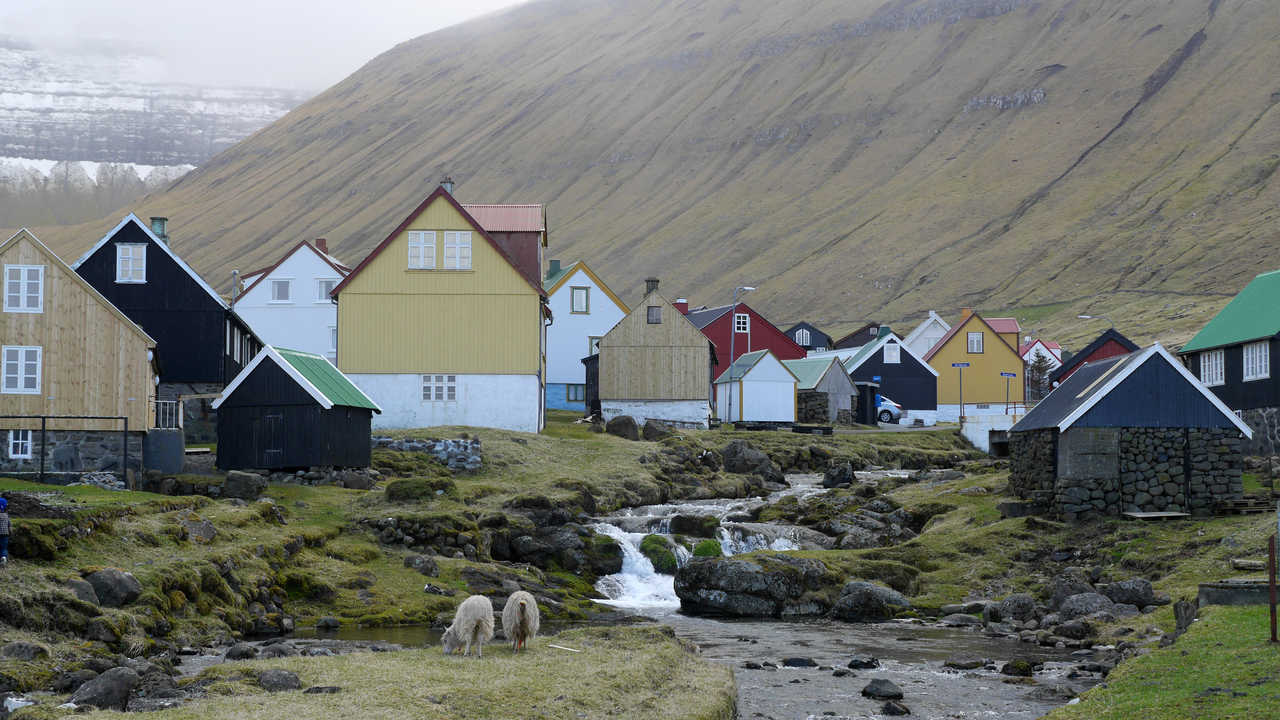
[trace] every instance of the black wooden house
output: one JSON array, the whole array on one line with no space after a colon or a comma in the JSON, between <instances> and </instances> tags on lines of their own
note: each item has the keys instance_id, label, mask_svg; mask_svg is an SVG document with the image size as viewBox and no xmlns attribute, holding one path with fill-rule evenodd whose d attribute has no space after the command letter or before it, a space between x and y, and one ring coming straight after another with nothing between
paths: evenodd
<instances>
[{"instance_id":1,"label":"black wooden house","mask_svg":"<svg viewBox=\"0 0 1280 720\"><path fill-rule=\"evenodd\" d=\"M938 372L922 359L917 356L887 327L882 327L878 339L868 344L844 362L845 370L854 382L875 383L879 386L878 393L901 405L905 412L902 423L912 425L918 418L924 425L932 425L936 422L938 398Z\"/></svg>"},{"instance_id":2,"label":"black wooden house","mask_svg":"<svg viewBox=\"0 0 1280 720\"><path fill-rule=\"evenodd\" d=\"M323 356L268 346L264 347L213 403L217 416L218 440L216 465L220 470L242 469L289 470L316 467L351 468L368 467L371 455L371 415L382 410Z\"/></svg>"},{"instance_id":3,"label":"black wooden house","mask_svg":"<svg viewBox=\"0 0 1280 720\"><path fill-rule=\"evenodd\" d=\"M808 352L820 352L829 350L834 347L832 338L808 322L801 322L794 325L785 331L786 335Z\"/></svg>"}]
</instances>

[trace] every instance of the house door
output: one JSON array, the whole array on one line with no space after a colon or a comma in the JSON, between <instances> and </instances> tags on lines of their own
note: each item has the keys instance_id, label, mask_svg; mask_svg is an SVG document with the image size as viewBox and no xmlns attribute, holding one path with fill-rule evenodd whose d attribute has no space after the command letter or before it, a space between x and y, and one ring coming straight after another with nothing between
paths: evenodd
<instances>
[{"instance_id":1,"label":"house door","mask_svg":"<svg viewBox=\"0 0 1280 720\"><path fill-rule=\"evenodd\" d=\"M261 440L263 451L263 458L266 468L272 468L281 467L284 460L284 419L282 413L269 413L263 416Z\"/></svg>"}]
</instances>

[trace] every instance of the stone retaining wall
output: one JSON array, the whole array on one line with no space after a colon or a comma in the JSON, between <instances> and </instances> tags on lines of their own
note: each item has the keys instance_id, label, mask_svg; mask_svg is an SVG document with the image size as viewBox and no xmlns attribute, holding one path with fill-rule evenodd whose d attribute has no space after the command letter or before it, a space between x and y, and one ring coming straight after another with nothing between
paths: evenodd
<instances>
[{"instance_id":1,"label":"stone retaining wall","mask_svg":"<svg viewBox=\"0 0 1280 720\"><path fill-rule=\"evenodd\" d=\"M1018 497L1048 505L1053 496L1056 477L1056 448L1055 429L1041 429L1023 432L1011 433L1009 437L1010 461L1009 487Z\"/></svg>"},{"instance_id":2,"label":"stone retaining wall","mask_svg":"<svg viewBox=\"0 0 1280 720\"><path fill-rule=\"evenodd\" d=\"M50 430L45 433L45 445L41 448L41 434L38 429L32 431L32 459L11 459L6 448L0 454L0 472L32 480L39 473L42 451L45 462L46 481L64 484L77 481L80 474L101 471L121 475L123 462L121 431L82 431ZM144 433L130 431L127 436L128 468L137 471L142 470ZM0 440L7 442L9 433L3 432Z\"/></svg>"},{"instance_id":3,"label":"stone retaining wall","mask_svg":"<svg viewBox=\"0 0 1280 720\"><path fill-rule=\"evenodd\" d=\"M816 424L825 425L830 423L831 418L829 406L829 396L826 392L810 391L798 391L797 396L797 414L796 421L803 424Z\"/></svg>"},{"instance_id":4,"label":"stone retaining wall","mask_svg":"<svg viewBox=\"0 0 1280 720\"><path fill-rule=\"evenodd\" d=\"M1270 456L1280 453L1280 408L1276 407L1250 409L1242 411L1242 420L1254 430L1254 438L1242 440L1242 454L1253 456Z\"/></svg>"}]
</instances>

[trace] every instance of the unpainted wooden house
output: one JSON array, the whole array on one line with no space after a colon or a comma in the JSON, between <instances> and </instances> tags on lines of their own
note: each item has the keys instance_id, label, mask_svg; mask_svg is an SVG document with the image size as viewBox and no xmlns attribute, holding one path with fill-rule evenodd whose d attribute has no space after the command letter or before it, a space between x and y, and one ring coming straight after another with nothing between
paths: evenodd
<instances>
[{"instance_id":1,"label":"unpainted wooden house","mask_svg":"<svg viewBox=\"0 0 1280 720\"><path fill-rule=\"evenodd\" d=\"M853 413L856 403L856 387L837 357L819 357L782 361L796 378L796 422L807 424L852 424L854 420Z\"/></svg>"}]
</instances>

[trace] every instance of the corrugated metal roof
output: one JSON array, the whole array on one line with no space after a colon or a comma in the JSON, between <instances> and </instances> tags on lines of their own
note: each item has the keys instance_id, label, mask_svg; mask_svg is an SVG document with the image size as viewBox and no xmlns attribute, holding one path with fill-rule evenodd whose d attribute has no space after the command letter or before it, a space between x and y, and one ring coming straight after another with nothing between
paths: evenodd
<instances>
[{"instance_id":1,"label":"corrugated metal roof","mask_svg":"<svg viewBox=\"0 0 1280 720\"><path fill-rule=\"evenodd\" d=\"M292 350L276 348L280 356L335 405L370 409L381 412L378 407L340 371L327 360L319 355Z\"/></svg>"},{"instance_id":2,"label":"corrugated metal roof","mask_svg":"<svg viewBox=\"0 0 1280 720\"><path fill-rule=\"evenodd\" d=\"M488 232L545 232L545 207L541 204L471 204L463 203L462 207Z\"/></svg>"},{"instance_id":3,"label":"corrugated metal roof","mask_svg":"<svg viewBox=\"0 0 1280 720\"><path fill-rule=\"evenodd\" d=\"M803 390L813 389L820 382L837 358L831 357L817 357L782 361L783 365L789 369L797 378L797 390Z\"/></svg>"},{"instance_id":4,"label":"corrugated metal roof","mask_svg":"<svg viewBox=\"0 0 1280 720\"><path fill-rule=\"evenodd\" d=\"M716 379L715 383L727 382L733 379L741 379L769 350L759 350L742 354L720 377Z\"/></svg>"},{"instance_id":5,"label":"corrugated metal roof","mask_svg":"<svg viewBox=\"0 0 1280 720\"><path fill-rule=\"evenodd\" d=\"M984 318L989 326L997 333L1021 333L1020 325L1016 319L1011 317L999 317L997 318Z\"/></svg>"},{"instance_id":6,"label":"corrugated metal roof","mask_svg":"<svg viewBox=\"0 0 1280 720\"><path fill-rule=\"evenodd\" d=\"M692 310L686 314L686 317L697 327L701 330L729 311L733 307L731 304L712 308L707 308L696 310Z\"/></svg>"},{"instance_id":7,"label":"corrugated metal roof","mask_svg":"<svg viewBox=\"0 0 1280 720\"><path fill-rule=\"evenodd\" d=\"M1238 294L1182 348L1181 352L1197 351L1272 337L1280 332L1280 270L1259 274Z\"/></svg>"},{"instance_id":8,"label":"corrugated metal roof","mask_svg":"<svg viewBox=\"0 0 1280 720\"><path fill-rule=\"evenodd\" d=\"M543 282L544 288L552 288L565 277L576 270L581 261L576 261L568 266L564 266L556 273L548 272Z\"/></svg>"}]
</instances>

